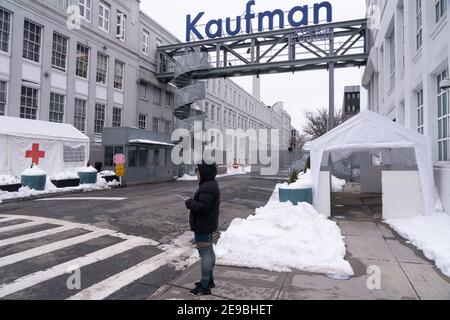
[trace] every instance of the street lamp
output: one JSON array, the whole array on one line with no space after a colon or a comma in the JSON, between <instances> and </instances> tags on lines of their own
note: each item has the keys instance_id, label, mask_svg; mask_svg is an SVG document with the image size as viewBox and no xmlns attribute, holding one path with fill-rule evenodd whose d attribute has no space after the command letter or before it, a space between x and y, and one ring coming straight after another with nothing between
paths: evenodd
<instances>
[{"instance_id":1,"label":"street lamp","mask_svg":"<svg viewBox=\"0 0 450 320\"><path fill-rule=\"evenodd\" d=\"M450 78L445 78L441 81L440 86L440 88L443 90L450 90Z\"/></svg>"}]
</instances>

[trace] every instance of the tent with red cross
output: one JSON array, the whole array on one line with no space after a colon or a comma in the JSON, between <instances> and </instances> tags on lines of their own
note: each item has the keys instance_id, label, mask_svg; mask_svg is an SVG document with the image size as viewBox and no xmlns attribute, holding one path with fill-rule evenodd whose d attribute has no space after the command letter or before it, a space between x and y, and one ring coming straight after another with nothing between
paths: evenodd
<instances>
[{"instance_id":1,"label":"tent with red cross","mask_svg":"<svg viewBox=\"0 0 450 320\"><path fill-rule=\"evenodd\" d=\"M33 163L37 165L49 175L53 175L59 172L70 171L78 167L85 166L89 158L89 147L90 141L88 137L69 124L54 123L44 121L23 119L19 118L0 116L0 175L14 175L20 177L21 173Z\"/></svg>"}]
</instances>

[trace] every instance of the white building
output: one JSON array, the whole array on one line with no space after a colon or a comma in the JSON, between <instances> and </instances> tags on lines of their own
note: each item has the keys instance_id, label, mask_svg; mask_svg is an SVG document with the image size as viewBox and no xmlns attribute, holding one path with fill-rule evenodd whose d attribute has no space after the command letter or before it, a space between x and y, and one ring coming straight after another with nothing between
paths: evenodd
<instances>
[{"instance_id":1,"label":"white building","mask_svg":"<svg viewBox=\"0 0 450 320\"><path fill-rule=\"evenodd\" d=\"M432 142L435 179L445 210L450 213L450 114L448 98L449 92L439 88L441 80L449 76L450 34L448 0L367 0L368 12L372 25L369 39L371 47L370 57L363 78L363 85L369 91L368 108L429 137Z\"/></svg>"}]
</instances>

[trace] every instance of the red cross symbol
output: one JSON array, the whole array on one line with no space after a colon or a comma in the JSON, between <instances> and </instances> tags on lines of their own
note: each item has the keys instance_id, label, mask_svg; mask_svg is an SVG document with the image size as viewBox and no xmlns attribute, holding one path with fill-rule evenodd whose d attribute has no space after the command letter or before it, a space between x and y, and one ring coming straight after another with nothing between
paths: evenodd
<instances>
[{"instance_id":1,"label":"red cross symbol","mask_svg":"<svg viewBox=\"0 0 450 320\"><path fill-rule=\"evenodd\" d=\"M26 158L31 158L33 164L39 165L40 158L45 158L45 151L39 151L39 144L33 144L32 146L32 150L28 151L26 151Z\"/></svg>"}]
</instances>

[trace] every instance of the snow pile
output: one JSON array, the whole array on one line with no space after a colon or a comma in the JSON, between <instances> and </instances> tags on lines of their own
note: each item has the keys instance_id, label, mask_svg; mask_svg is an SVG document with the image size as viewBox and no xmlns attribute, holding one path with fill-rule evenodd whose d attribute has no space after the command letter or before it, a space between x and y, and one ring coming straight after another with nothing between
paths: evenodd
<instances>
[{"instance_id":1,"label":"snow pile","mask_svg":"<svg viewBox=\"0 0 450 320\"><path fill-rule=\"evenodd\" d=\"M232 166L228 166L226 174L218 175L217 174L216 178L222 178L232 176L240 175L244 175L250 173L251 173L251 166L241 166L235 170ZM198 181L197 176L193 176L186 174L179 178L177 178L177 181Z\"/></svg>"},{"instance_id":2,"label":"snow pile","mask_svg":"<svg viewBox=\"0 0 450 320\"><path fill-rule=\"evenodd\" d=\"M331 182L332 184L331 189L332 187L332 192L337 193L343 192L347 184L345 180L341 179L339 179L336 177L332 175L331 178Z\"/></svg>"},{"instance_id":3,"label":"snow pile","mask_svg":"<svg viewBox=\"0 0 450 320\"><path fill-rule=\"evenodd\" d=\"M198 181L198 180L197 176L191 176L187 174L184 174L183 177L178 178L177 181Z\"/></svg>"},{"instance_id":4,"label":"snow pile","mask_svg":"<svg viewBox=\"0 0 450 320\"><path fill-rule=\"evenodd\" d=\"M105 171L101 171L99 174L100 177L107 177L116 176L116 173L114 171L106 170Z\"/></svg>"},{"instance_id":5,"label":"snow pile","mask_svg":"<svg viewBox=\"0 0 450 320\"><path fill-rule=\"evenodd\" d=\"M59 181L64 180L79 179L79 177L77 173L75 172L60 172L55 175L51 177L51 180Z\"/></svg>"},{"instance_id":6,"label":"snow pile","mask_svg":"<svg viewBox=\"0 0 450 320\"><path fill-rule=\"evenodd\" d=\"M46 172L42 170L37 166L32 166L34 167L29 168L22 172L22 176L28 176L32 177L37 176L42 176L46 175Z\"/></svg>"},{"instance_id":7,"label":"snow pile","mask_svg":"<svg viewBox=\"0 0 450 320\"><path fill-rule=\"evenodd\" d=\"M423 252L428 259L435 261L436 265L446 276L450 277L450 216L442 212L427 216L418 216L414 218L402 219L390 219L385 221L404 238L409 240L416 247Z\"/></svg>"},{"instance_id":8,"label":"snow pile","mask_svg":"<svg viewBox=\"0 0 450 320\"><path fill-rule=\"evenodd\" d=\"M169 264L175 267L176 271L181 271L185 270L194 264L199 260L199 255L197 250L192 242L194 235L192 232L186 232L174 240L170 244L166 244L158 246L159 249L170 252L178 248L182 248L186 249L183 254Z\"/></svg>"},{"instance_id":9,"label":"snow pile","mask_svg":"<svg viewBox=\"0 0 450 320\"><path fill-rule=\"evenodd\" d=\"M311 171L308 170L307 172L303 174L299 174L298 180L295 182L291 184L285 183L280 185L279 188L284 189L308 189L313 187L313 182L311 174Z\"/></svg>"},{"instance_id":10,"label":"snow pile","mask_svg":"<svg viewBox=\"0 0 450 320\"><path fill-rule=\"evenodd\" d=\"M350 276L354 274L350 264L344 260L346 249L341 232L337 224L320 215L311 205L304 203L295 206L290 203L282 203L275 201L274 195L266 206L256 210L256 215L245 219L235 219L227 231L223 234L216 248L217 259L219 264L239 267L258 268L271 271L282 272L289 272L294 269L309 272L337 274Z\"/></svg>"},{"instance_id":11,"label":"snow pile","mask_svg":"<svg viewBox=\"0 0 450 320\"><path fill-rule=\"evenodd\" d=\"M9 175L0 175L0 185L5 185L3 186L9 185L20 184L21 182L21 180L13 176Z\"/></svg>"},{"instance_id":12,"label":"snow pile","mask_svg":"<svg viewBox=\"0 0 450 320\"><path fill-rule=\"evenodd\" d=\"M106 180L100 177L98 177L97 183L92 185L85 184L77 187L59 188L55 187L51 182L50 178L47 178L46 189L45 191L38 191L30 189L27 187L23 187L17 192L4 192L0 191L0 204L3 200L18 199L22 199L31 197L64 192L69 192L80 191L84 192L97 191L102 190L109 189L118 185L119 183L116 181L110 182L106 182Z\"/></svg>"},{"instance_id":13,"label":"snow pile","mask_svg":"<svg viewBox=\"0 0 450 320\"><path fill-rule=\"evenodd\" d=\"M93 172L97 173L98 171L96 169L91 166L89 167L82 167L77 170L77 172L84 173L95 173Z\"/></svg>"}]
</instances>

